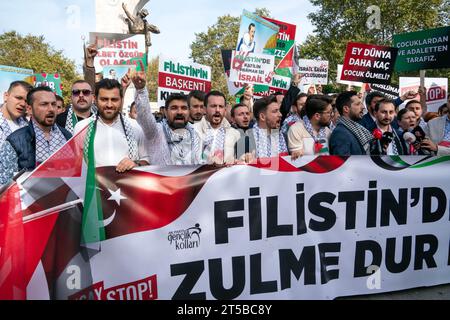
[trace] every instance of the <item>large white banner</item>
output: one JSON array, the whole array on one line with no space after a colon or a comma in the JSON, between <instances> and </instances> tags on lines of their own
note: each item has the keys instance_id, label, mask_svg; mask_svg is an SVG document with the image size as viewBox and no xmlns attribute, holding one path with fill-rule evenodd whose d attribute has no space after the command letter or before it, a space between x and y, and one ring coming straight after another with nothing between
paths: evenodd
<instances>
[{"instance_id":1,"label":"large white banner","mask_svg":"<svg viewBox=\"0 0 450 320\"><path fill-rule=\"evenodd\" d=\"M292 164L288 157L256 166L235 166L227 168L195 167L151 168L118 175L113 168L99 168L97 174L103 201L106 240L84 255L64 248L64 241L57 242L67 258L58 260L62 267L50 297L62 299L293 299L331 299L343 296L380 293L418 287L450 283L450 166L450 158L388 157L381 158L357 157L344 158L330 157L304 157ZM48 261L41 260L28 286L28 298L50 298L47 281L44 275ZM64 234L69 234L67 226L57 219L56 226L65 227ZM90 276L79 280L75 275L86 275L82 270L89 270ZM68 213L60 212L58 219L62 219Z\"/></svg>"}]
</instances>

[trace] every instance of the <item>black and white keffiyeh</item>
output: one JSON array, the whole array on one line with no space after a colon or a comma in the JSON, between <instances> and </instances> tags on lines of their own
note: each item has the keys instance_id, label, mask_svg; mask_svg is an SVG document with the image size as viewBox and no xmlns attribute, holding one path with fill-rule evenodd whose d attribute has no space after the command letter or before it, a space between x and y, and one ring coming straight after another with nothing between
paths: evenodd
<instances>
[{"instance_id":1,"label":"black and white keffiyeh","mask_svg":"<svg viewBox=\"0 0 450 320\"><path fill-rule=\"evenodd\" d=\"M56 125L51 128L50 135L49 139L46 139L44 133L38 125L33 121L33 127L35 132L36 138L36 163L39 164L45 161L60 148L64 145L67 141L65 137Z\"/></svg>"},{"instance_id":2,"label":"black and white keffiyeh","mask_svg":"<svg viewBox=\"0 0 450 320\"><path fill-rule=\"evenodd\" d=\"M2 112L2 107L0 107L0 146L12 132L12 131L7 120L4 116ZM19 117L16 121L19 127L21 128L28 125L28 123L23 117Z\"/></svg>"},{"instance_id":3,"label":"black and white keffiyeh","mask_svg":"<svg viewBox=\"0 0 450 320\"><path fill-rule=\"evenodd\" d=\"M125 137L127 141L129 158L134 161L139 160L138 148L138 144L133 129L129 120L123 117L120 112L120 120L124 131ZM89 143L92 135L97 129L97 124L99 117L98 113L91 116L86 135L84 142L84 148L85 158L87 158L86 152L88 151Z\"/></svg>"},{"instance_id":4,"label":"black and white keffiyeh","mask_svg":"<svg viewBox=\"0 0 450 320\"><path fill-rule=\"evenodd\" d=\"M203 158L206 159L213 157L217 157L217 156L223 160L224 156L225 141L226 131L225 127L221 126L220 128L216 129L212 128L208 121L208 126L203 146ZM215 130L218 130L216 134L215 135Z\"/></svg>"},{"instance_id":5,"label":"black and white keffiyeh","mask_svg":"<svg viewBox=\"0 0 450 320\"><path fill-rule=\"evenodd\" d=\"M198 137L193 127L190 123L187 123L185 130L183 130L185 134L180 134L171 129L166 119L164 119L161 123L169 148L171 155L171 159L173 159L175 165L190 165L198 163L197 156L195 156L199 154L200 142ZM190 146L186 149L182 142L189 138Z\"/></svg>"},{"instance_id":6,"label":"black and white keffiyeh","mask_svg":"<svg viewBox=\"0 0 450 320\"><path fill-rule=\"evenodd\" d=\"M341 117L338 119L338 123L340 123L353 133L359 142L363 147L366 153L369 154L370 152L370 143L373 139L373 135L364 127L360 125L354 121L345 117Z\"/></svg>"},{"instance_id":7,"label":"black and white keffiyeh","mask_svg":"<svg viewBox=\"0 0 450 320\"><path fill-rule=\"evenodd\" d=\"M284 137L279 130L271 130L270 136L268 133L268 130L259 128L257 122L253 128L253 129L256 146L256 154L257 158L264 158L277 156L283 153L288 153L286 142Z\"/></svg>"}]
</instances>

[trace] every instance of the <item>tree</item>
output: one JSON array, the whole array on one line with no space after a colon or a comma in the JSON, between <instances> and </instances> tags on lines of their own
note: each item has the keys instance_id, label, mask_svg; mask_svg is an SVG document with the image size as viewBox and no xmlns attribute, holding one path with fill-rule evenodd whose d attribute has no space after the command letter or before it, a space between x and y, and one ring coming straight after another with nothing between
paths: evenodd
<instances>
[{"instance_id":1,"label":"tree","mask_svg":"<svg viewBox=\"0 0 450 320\"><path fill-rule=\"evenodd\" d=\"M63 95L67 101L71 95L70 91L72 83L79 78L75 70L75 65L74 61L64 57L62 51L58 51L45 42L44 36L33 36L31 35L23 36L14 31L10 31L0 35L0 64L22 68L32 69L36 72L57 73L61 74L63 89Z\"/></svg>"},{"instance_id":2,"label":"tree","mask_svg":"<svg viewBox=\"0 0 450 320\"><path fill-rule=\"evenodd\" d=\"M157 101L158 81L159 59L159 57L150 60L148 64L147 75L147 82L148 80L147 86L149 94L150 101Z\"/></svg>"},{"instance_id":3,"label":"tree","mask_svg":"<svg viewBox=\"0 0 450 320\"><path fill-rule=\"evenodd\" d=\"M392 38L394 34L423 30L447 25L450 18L449 3L445 0L401 0L397 1L387 0L378 0L375 7L380 9L380 25L373 29L366 26L377 13L369 8L374 2L370 0L349 0L343 1L339 4L331 0L310 0L311 3L320 9L316 12L312 13L308 16L315 28L315 34L309 36L300 48L300 56L304 58L329 60L330 66L330 79L335 79L337 64L343 62L347 42L351 41L385 45L392 45ZM434 70L427 74L432 75L440 75L449 76L449 70ZM393 80L395 84L398 75L394 74ZM418 74L416 72L404 75Z\"/></svg>"},{"instance_id":4,"label":"tree","mask_svg":"<svg viewBox=\"0 0 450 320\"><path fill-rule=\"evenodd\" d=\"M228 15L218 17L217 21L213 26L209 27L207 32L195 33L196 38L191 45L191 57L194 62L210 66L212 69L212 88L227 94L228 92L225 74L221 56L221 49L233 49L236 47L240 24L240 17L235 17ZM270 17L270 12L266 9L256 9L255 13L260 16ZM226 100L232 101L234 99L230 97Z\"/></svg>"}]
</instances>

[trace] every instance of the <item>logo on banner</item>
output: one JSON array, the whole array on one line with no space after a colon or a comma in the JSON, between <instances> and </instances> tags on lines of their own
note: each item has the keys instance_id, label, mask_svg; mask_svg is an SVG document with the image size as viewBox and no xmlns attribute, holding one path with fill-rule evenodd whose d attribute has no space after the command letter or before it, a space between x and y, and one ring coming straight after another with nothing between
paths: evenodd
<instances>
[{"instance_id":1,"label":"logo on banner","mask_svg":"<svg viewBox=\"0 0 450 320\"><path fill-rule=\"evenodd\" d=\"M200 237L201 229L198 223L195 226L184 230L180 230L169 232L168 237L169 244L174 246L176 250L183 250L197 248L200 246Z\"/></svg>"}]
</instances>

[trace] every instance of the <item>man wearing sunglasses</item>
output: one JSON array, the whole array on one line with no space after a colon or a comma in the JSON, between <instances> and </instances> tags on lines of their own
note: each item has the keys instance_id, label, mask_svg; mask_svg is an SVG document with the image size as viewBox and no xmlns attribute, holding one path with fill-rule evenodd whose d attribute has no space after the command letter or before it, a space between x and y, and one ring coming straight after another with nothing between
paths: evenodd
<instances>
[{"instance_id":1,"label":"man wearing sunglasses","mask_svg":"<svg viewBox=\"0 0 450 320\"><path fill-rule=\"evenodd\" d=\"M94 96L93 98L92 89L89 83L83 80L78 80L72 85L72 89L71 104L66 110L66 111L57 116L57 124L63 127L67 130L72 133L75 126L79 121L89 118L92 114L92 107Z\"/></svg>"}]
</instances>

